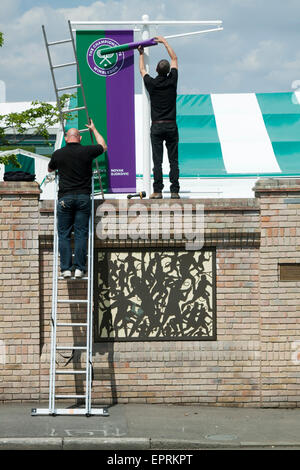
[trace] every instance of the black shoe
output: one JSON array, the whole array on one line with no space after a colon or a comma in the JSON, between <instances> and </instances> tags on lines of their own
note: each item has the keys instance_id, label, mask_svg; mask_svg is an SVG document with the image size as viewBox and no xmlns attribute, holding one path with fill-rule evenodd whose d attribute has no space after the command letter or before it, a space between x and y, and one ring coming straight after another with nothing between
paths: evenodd
<instances>
[{"instance_id":1,"label":"black shoe","mask_svg":"<svg viewBox=\"0 0 300 470\"><path fill-rule=\"evenodd\" d=\"M155 192L151 194L149 198L150 199L162 199L162 193Z\"/></svg>"}]
</instances>

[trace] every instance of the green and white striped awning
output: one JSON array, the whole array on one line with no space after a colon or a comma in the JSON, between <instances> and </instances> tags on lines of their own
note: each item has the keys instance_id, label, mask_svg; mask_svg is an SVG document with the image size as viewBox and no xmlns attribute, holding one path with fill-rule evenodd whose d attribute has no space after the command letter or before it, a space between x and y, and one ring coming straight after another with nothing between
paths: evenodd
<instances>
[{"instance_id":1,"label":"green and white striped awning","mask_svg":"<svg viewBox=\"0 0 300 470\"><path fill-rule=\"evenodd\" d=\"M257 94L253 93L237 94L185 95L178 95L177 102L177 118L180 139L179 150L180 173L181 177L222 177L245 176L291 176L300 175L300 99L298 93L288 93L279 93Z\"/></svg>"}]
</instances>

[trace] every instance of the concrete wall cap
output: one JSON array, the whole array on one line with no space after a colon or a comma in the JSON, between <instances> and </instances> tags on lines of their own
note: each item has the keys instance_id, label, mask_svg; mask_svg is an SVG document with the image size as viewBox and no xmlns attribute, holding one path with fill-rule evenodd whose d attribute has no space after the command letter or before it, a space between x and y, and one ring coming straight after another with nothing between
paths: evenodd
<instances>
[{"instance_id":1,"label":"concrete wall cap","mask_svg":"<svg viewBox=\"0 0 300 470\"><path fill-rule=\"evenodd\" d=\"M253 189L255 193L264 192L295 192L300 191L300 178L260 178L256 183Z\"/></svg>"},{"instance_id":2,"label":"concrete wall cap","mask_svg":"<svg viewBox=\"0 0 300 470\"><path fill-rule=\"evenodd\" d=\"M0 182L0 195L11 194L20 194L18 195L27 194L35 194L39 195L41 192L39 184L36 182L11 181L2 181L4 182Z\"/></svg>"}]
</instances>

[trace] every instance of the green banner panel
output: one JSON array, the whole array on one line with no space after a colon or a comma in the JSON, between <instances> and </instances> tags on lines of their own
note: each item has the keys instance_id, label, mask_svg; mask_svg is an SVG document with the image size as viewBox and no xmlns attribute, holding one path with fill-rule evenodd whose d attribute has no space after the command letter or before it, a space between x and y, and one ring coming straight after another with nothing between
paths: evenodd
<instances>
[{"instance_id":1,"label":"green banner panel","mask_svg":"<svg viewBox=\"0 0 300 470\"><path fill-rule=\"evenodd\" d=\"M106 83L105 79L99 80L99 76L92 72L87 63L87 59L86 55L91 43L97 39L105 37L105 31L76 31L76 46L78 61L86 99L90 117L93 121L97 129L107 142L106 109ZM97 160L101 176L102 185L105 192L107 192L108 186L108 167L107 154L105 153L97 157ZM86 115L85 111L78 111L78 128L83 129L87 123ZM92 143L90 133L84 133L81 142L84 145L89 145ZM78 107L84 106L81 90L79 88L78 97ZM98 178L95 178L95 191L100 190Z\"/></svg>"}]
</instances>

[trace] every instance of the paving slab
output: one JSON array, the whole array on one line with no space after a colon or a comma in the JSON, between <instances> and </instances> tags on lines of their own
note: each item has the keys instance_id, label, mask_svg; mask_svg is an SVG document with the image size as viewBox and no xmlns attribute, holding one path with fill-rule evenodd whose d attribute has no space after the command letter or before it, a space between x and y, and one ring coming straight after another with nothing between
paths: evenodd
<instances>
[{"instance_id":1,"label":"paving slab","mask_svg":"<svg viewBox=\"0 0 300 470\"><path fill-rule=\"evenodd\" d=\"M300 409L273 409L220 407L134 404L118 404L108 408L109 416L90 416L31 416L31 408L37 404L0 404L0 448L23 448L80 449L90 448L95 449L197 449L235 448L239 449L270 448L287 448L300 449Z\"/></svg>"}]
</instances>

